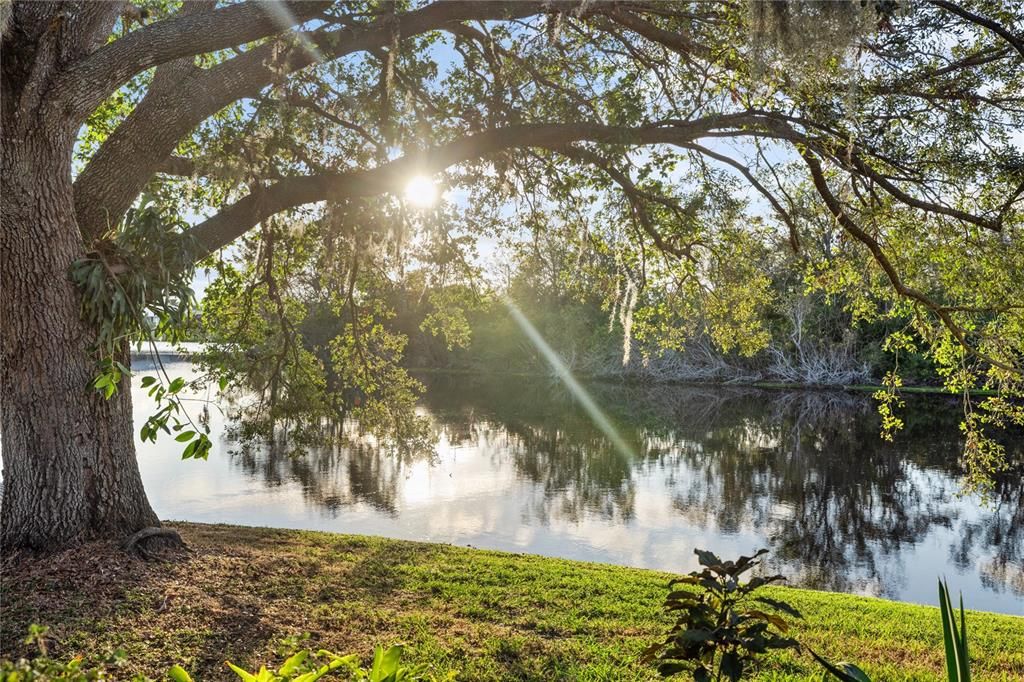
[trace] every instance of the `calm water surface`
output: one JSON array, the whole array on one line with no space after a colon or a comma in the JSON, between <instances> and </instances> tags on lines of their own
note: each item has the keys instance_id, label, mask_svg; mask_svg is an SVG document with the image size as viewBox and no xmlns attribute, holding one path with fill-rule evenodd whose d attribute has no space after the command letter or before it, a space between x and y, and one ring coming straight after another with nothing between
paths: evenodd
<instances>
[{"instance_id":1,"label":"calm water surface","mask_svg":"<svg viewBox=\"0 0 1024 682\"><path fill-rule=\"evenodd\" d=\"M708 548L726 557L769 547L771 567L798 585L924 603L936 602L936 577L945 575L971 608L1024 615L1024 474L1018 469L986 506L976 498L959 496L956 463L959 444L957 405L944 398L908 396L907 427L891 445L880 442L873 402L866 395L815 391L789 392L726 388L589 386L627 444L630 452L615 447L558 384L511 378L487 379L430 377L421 410L430 419L437 443L434 455L398 456L369 445L313 449L298 457L259 448L243 452L224 437L224 419L213 413L215 450L208 461L180 461L180 447L168 439L139 446L139 462L150 499L161 518L357 533L514 551L675 571L694 569L693 548ZM136 411L140 421L149 403L136 383ZM1008 439L1008 450L1021 456L1020 436ZM171 375L187 374L188 366L177 362Z\"/></svg>"}]
</instances>

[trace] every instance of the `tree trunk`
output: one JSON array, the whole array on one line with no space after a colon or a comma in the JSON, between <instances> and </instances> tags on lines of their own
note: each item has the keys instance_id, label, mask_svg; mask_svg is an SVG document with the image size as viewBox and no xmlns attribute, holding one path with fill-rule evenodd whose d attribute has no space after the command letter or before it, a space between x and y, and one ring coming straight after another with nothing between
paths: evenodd
<instances>
[{"instance_id":1,"label":"tree trunk","mask_svg":"<svg viewBox=\"0 0 1024 682\"><path fill-rule=\"evenodd\" d=\"M79 294L68 276L70 264L85 252L74 211L70 164L78 121L68 120L59 102L47 101L44 88L63 53L58 45L47 45L47 36L13 27L25 42L13 50L11 36L5 34L2 106L2 175L0 179L0 433L2 437L3 483L0 532L4 553L19 548L52 550L91 538L122 537L158 522L144 491L135 456L131 400L127 379L109 401L89 386L97 371L90 347L95 334L81 318Z\"/></svg>"}]
</instances>

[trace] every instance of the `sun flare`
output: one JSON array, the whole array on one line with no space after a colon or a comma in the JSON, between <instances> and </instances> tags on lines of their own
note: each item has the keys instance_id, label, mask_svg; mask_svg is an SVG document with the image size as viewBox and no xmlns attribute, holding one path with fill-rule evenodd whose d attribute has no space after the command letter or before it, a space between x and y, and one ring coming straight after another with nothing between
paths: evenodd
<instances>
[{"instance_id":1,"label":"sun flare","mask_svg":"<svg viewBox=\"0 0 1024 682\"><path fill-rule=\"evenodd\" d=\"M426 176L415 176L409 180L405 188L404 194L407 201L414 206L420 208L428 208L433 206L436 202L438 198L438 187L432 179Z\"/></svg>"}]
</instances>

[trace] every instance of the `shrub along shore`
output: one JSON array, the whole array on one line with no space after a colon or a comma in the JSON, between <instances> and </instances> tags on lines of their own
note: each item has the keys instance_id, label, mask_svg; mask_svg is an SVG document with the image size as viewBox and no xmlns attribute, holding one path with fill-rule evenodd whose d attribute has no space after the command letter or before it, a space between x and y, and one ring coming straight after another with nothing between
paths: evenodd
<instances>
[{"instance_id":1,"label":"shrub along shore","mask_svg":"<svg viewBox=\"0 0 1024 682\"><path fill-rule=\"evenodd\" d=\"M95 663L119 648L124 655L113 671L118 678L140 672L159 679L172 664L179 663L198 680L231 679L225 659L253 668L281 662L281 639L309 635L303 646L370 655L374 646L405 642L407 663L428 663L437 671L460 670L459 680L657 680L653 667L639 663L639 653L666 631L669 621L660 611L670 575L653 571L440 545L325 533L172 522L188 544L191 552L169 561L143 562L107 545L90 545L46 558L7 557L0 581L0 650L6 658L31 653L23 640L31 623L49 626L48 649L54 658L80 655ZM800 641L833 660L854 660L877 680L939 680L944 660L939 609L877 599L781 587L765 593L787 601L804 613L793 632ZM967 617L975 680L1024 680L1024 618L970 611ZM754 680L821 680L821 670L807 653L785 652L770 655Z\"/></svg>"}]
</instances>

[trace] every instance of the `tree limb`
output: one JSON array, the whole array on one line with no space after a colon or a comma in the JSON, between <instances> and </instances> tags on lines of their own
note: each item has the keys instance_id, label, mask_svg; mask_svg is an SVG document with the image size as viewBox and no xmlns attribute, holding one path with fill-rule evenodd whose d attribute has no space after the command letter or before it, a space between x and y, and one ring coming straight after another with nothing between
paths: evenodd
<instances>
[{"instance_id":1,"label":"tree limb","mask_svg":"<svg viewBox=\"0 0 1024 682\"><path fill-rule=\"evenodd\" d=\"M677 203L666 197L652 194L637 187L628 174L613 166L610 162L594 152L580 147L570 147L559 151L562 155L594 166L604 172L620 187L632 206L638 222L643 230L653 241L657 249L678 258L686 258L692 261L693 257L687 248L667 241L654 225L649 213L642 203L643 199L661 204L678 213L682 211Z\"/></svg>"},{"instance_id":2,"label":"tree limb","mask_svg":"<svg viewBox=\"0 0 1024 682\"><path fill-rule=\"evenodd\" d=\"M389 45L394 31L407 38L444 27L449 23L481 19L505 19L534 14L573 4L563 0L552 2L514 0L501 2L478 2L470 0L453 0L449 2L436 2L417 10L398 15L393 22L385 18L364 25L306 33L297 44L282 50L279 41L267 41L234 58L206 70L200 70L185 78L175 87L143 100L104 143L76 179L74 184L76 211L80 227L86 239L102 232L109 222L117 222L158 168L184 138L206 119L236 101L257 96L264 87L283 76L314 64L316 57L305 42L310 42L324 60L328 60Z\"/></svg>"},{"instance_id":3,"label":"tree limb","mask_svg":"<svg viewBox=\"0 0 1024 682\"><path fill-rule=\"evenodd\" d=\"M183 57L205 53L248 42L279 33L318 15L331 4L331 0L277 0L270 2L251 1L216 9L212 3L206 11L183 14L150 24L104 46L68 68L54 84L54 91L62 94L62 101L69 103L74 119L82 120L118 88L140 72L157 65Z\"/></svg>"},{"instance_id":4,"label":"tree limb","mask_svg":"<svg viewBox=\"0 0 1024 682\"><path fill-rule=\"evenodd\" d=\"M941 8L972 23L985 27L1001 37L1012 46L1024 58L1024 38L1015 34L1005 26L988 17L971 12L964 7L948 0L929 0L930 4Z\"/></svg>"},{"instance_id":5,"label":"tree limb","mask_svg":"<svg viewBox=\"0 0 1024 682\"><path fill-rule=\"evenodd\" d=\"M867 247L873 258L881 268L898 294L906 298L916 301L935 314L965 351L998 368L1017 373L1024 371L1019 367L995 359L975 348L967 339L965 330L953 319L952 312L958 308L941 305L922 292L905 283L877 240L865 231L843 210L842 206L829 187L819 159L808 150L801 150L801 155L810 172L814 186L829 211L844 229L848 233Z\"/></svg>"},{"instance_id":6,"label":"tree limb","mask_svg":"<svg viewBox=\"0 0 1024 682\"><path fill-rule=\"evenodd\" d=\"M693 143L685 146L697 152L726 164L740 172L750 185L760 193L770 204L786 225L788 229L790 245L794 253L800 253L800 245L797 225L790 214L777 199L757 178L746 166L726 156L713 151L699 144Z\"/></svg>"},{"instance_id":7,"label":"tree limb","mask_svg":"<svg viewBox=\"0 0 1024 682\"><path fill-rule=\"evenodd\" d=\"M267 217L288 209L325 200L334 201L393 192L414 174L434 173L456 164L480 158L504 149L536 147L561 150L569 143L577 141L635 145L669 144L682 145L722 126L757 125L760 117L744 112L738 114L714 116L662 127L628 128L595 124L533 124L503 127L463 137L449 143L406 156L374 168L333 174L288 178L253 193L196 226L191 231L205 255L227 245Z\"/></svg>"}]
</instances>

